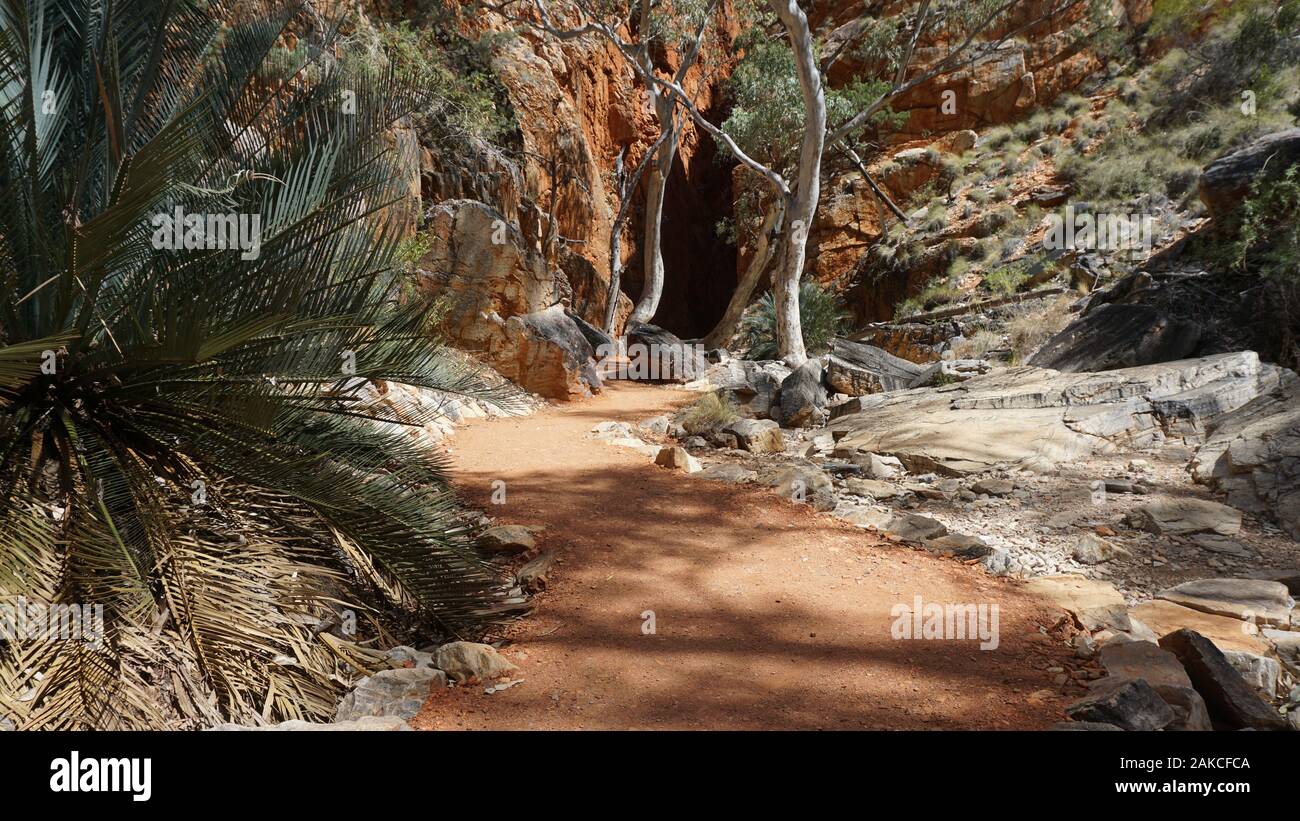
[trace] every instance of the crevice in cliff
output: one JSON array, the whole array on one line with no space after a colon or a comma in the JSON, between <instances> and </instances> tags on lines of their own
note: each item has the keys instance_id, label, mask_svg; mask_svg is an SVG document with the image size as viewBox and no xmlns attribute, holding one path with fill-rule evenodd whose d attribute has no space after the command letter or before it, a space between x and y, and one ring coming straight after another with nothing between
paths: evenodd
<instances>
[{"instance_id":1,"label":"crevice in cliff","mask_svg":"<svg viewBox=\"0 0 1300 821\"><path fill-rule=\"evenodd\" d=\"M662 246L665 268L665 284L660 306L653 322L684 338L701 337L713 328L725 309L736 284L736 248L718 237L716 227L719 220L732 214L732 159L718 159L718 150L712 140L705 138L690 152L687 162L682 161L683 152L679 152L669 179L665 199L662 233ZM628 261L621 288L635 301L639 298L643 282L642 253L639 242L643 212L638 210L634 227L638 249ZM706 116L714 120L712 113L705 111ZM643 189L635 195L644 198Z\"/></svg>"}]
</instances>

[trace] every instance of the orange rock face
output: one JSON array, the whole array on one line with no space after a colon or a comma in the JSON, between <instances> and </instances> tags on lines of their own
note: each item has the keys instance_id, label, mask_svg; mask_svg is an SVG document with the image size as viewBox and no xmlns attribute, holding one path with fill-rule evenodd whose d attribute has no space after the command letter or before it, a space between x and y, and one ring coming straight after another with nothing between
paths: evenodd
<instances>
[{"instance_id":1,"label":"orange rock face","mask_svg":"<svg viewBox=\"0 0 1300 821\"><path fill-rule=\"evenodd\" d=\"M658 123L647 95L616 47L597 35L562 42L480 8L461 20L467 35L519 30L519 35L505 40L493 58L493 68L506 88L519 125L525 157L520 168L487 152L473 173L446 167L437 156L424 156L425 200L472 198L492 203L534 249L539 249L552 210L565 249L552 276L569 281L554 290L571 298L574 311L589 321L600 325L609 273L610 236L619 205L612 175L620 153L626 168L634 168L658 135ZM1010 35L996 53L918 86L896 103L910 114L898 134L890 137L897 150L935 145L941 152L961 153L968 130L1016 120L1079 85L1102 66L1098 58L1080 45L1083 6L1016 32L1041 14L1049 0L1026 0L1008 26ZM740 249L730 249L714 234L714 223L729 214L734 191L732 162L718 162L712 139L687 123L666 197L664 232L666 289L657 322L685 336L705 333L720 313L748 259L743 224ZM853 169L828 153L820 212L810 237L809 272L820 281L848 286L868 249L895 219ZM719 123L727 114L722 91L738 56L733 45L739 32L731 3L725 1L684 84L706 116ZM623 291L636 297L640 293L642 210L638 201L622 231ZM878 181L898 204L938 174L931 158L912 158ZM813 25L826 34L861 13L861 3L836 0L812 10ZM1151 0L1116 0L1110 13L1119 26L1135 26L1151 18ZM935 40L918 44L912 77L940 60L953 43ZM885 286L867 314L880 314L877 303L905 294L914 276ZM827 81L842 84L865 68L846 58L835 65ZM680 63L672 49L658 49L655 58L660 74L667 77ZM892 15L916 6L915 0L900 0L884 10Z\"/></svg>"},{"instance_id":2,"label":"orange rock face","mask_svg":"<svg viewBox=\"0 0 1300 821\"><path fill-rule=\"evenodd\" d=\"M608 284L610 237L619 204L612 176L620 152L626 168L635 168L659 134L658 122L647 93L615 46L597 34L565 42L511 22L495 12L478 12L463 22L468 31L481 34L518 28L520 35L505 42L494 57L493 68L507 90L519 124L525 156L519 205L521 224L534 221L536 236L545 234L553 197L556 224L566 246L590 265L563 267L594 271L604 285ZM700 207L710 194L699 185L700 156L709 156L703 171L712 171L713 144L688 121L683 132L665 209L665 254L671 255L670 243L695 240L672 233L674 218L682 229L680 210ZM724 3L704 42L697 65L687 73L683 84L702 111L715 109L735 58L731 45L737 33L728 3ZM642 210L637 207L623 225L624 292L639 293ZM592 295L599 289L589 281L574 283L575 309L589 321L599 325L605 298ZM669 48L654 55L661 76L669 76L680 66L680 56ZM670 271L667 289L678 287L684 271Z\"/></svg>"}]
</instances>

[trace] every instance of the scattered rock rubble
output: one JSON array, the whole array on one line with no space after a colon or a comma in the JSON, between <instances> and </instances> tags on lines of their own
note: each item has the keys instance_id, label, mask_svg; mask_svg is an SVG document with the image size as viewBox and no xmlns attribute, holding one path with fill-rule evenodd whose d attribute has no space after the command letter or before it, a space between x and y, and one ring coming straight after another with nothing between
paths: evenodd
<instances>
[{"instance_id":1,"label":"scattered rock rubble","mask_svg":"<svg viewBox=\"0 0 1300 821\"><path fill-rule=\"evenodd\" d=\"M263 730L268 731L312 731L327 730L410 731L407 721L415 717L431 693L441 688L485 683L487 693L495 692L522 683L523 679L502 679L517 670L516 666L490 644L458 641L420 651L410 647L398 646L388 651L385 658L393 667L380 670L358 681L340 702L333 723L317 723L295 720L267 726L251 726L228 723L208 728L219 731Z\"/></svg>"},{"instance_id":2,"label":"scattered rock rubble","mask_svg":"<svg viewBox=\"0 0 1300 821\"><path fill-rule=\"evenodd\" d=\"M1300 544L1294 539L1300 507L1300 408L1296 375L1243 352L1094 373L1064 373L1034 366L991 370L980 363L929 369L838 342L827 360L793 371L778 363L725 360L687 387L718 393L738 408L739 418L688 432L675 418L597 424L591 436L643 452L666 468L684 470L694 479L759 484L909 547L980 564L991 573L1021 579L1039 596L1056 602L1067 615L1056 629L1076 650L1077 669L1052 669L1062 689L1086 693L1069 707L1069 729L1185 730L1300 727L1300 615L1294 601L1300 577ZM869 391L852 397L831 393L838 388Z\"/></svg>"}]
</instances>

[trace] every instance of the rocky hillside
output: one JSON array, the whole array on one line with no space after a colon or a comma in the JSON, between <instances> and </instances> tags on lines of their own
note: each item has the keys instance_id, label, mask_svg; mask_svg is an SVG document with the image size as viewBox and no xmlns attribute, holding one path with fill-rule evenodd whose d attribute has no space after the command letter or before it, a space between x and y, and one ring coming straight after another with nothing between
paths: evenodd
<instances>
[{"instance_id":1,"label":"rocky hillside","mask_svg":"<svg viewBox=\"0 0 1300 821\"><path fill-rule=\"evenodd\" d=\"M1227 325L1278 297L1271 285L1208 318L1196 292L1243 289L1219 267L1181 255L1188 238L1207 225L1208 207L1196 195L1199 171L1222 154L1287 127L1292 96L1274 64L1242 66L1234 77L1211 77L1213 89L1176 88L1189 62L1240 44L1240 23L1220 7L1206 7L1193 21L1153 18L1152 3L1131 0L1095 15L1085 3L1038 21L1041 3L1029 3L983 37L999 45L993 53L918 85L894 102L891 124L875 128L858 145L863 167L841 150L827 153L818 219L810 232L805 276L837 294L858 333L903 358L931 362L945 343L1022 360L1071 317L1069 301L1042 297L1101 288L1143 269L1161 283L1207 274L1211 281L1170 289L1137 288L1162 316L1145 309L1143 321L1197 310L1201 326ZM526 375L583 359L583 351L538 353L504 323L560 304L593 327L603 324L610 271L611 236L621 205L618 176L639 165L659 134L654 108L623 55L599 35L557 39L509 11L467 5L448 5L436 21L378 5L362 23L376 29L441 25L481 54L478 66L508 127L502 134L461 140L452 151L443 136L417 126L398 138L411 161L412 191L420 190L418 285L450 302L452 337L546 396L581 395L592 386L573 373ZM667 276L655 323L683 338L701 337L715 325L752 254L758 218L740 203L755 177L687 118L665 197L662 247ZM729 78L743 56L736 10L723 2L709 23L683 85L708 120L721 124L731 110ZM1101 209L1150 217L1152 235L1142 250L1045 248L1054 215ZM640 189L632 192L617 244L623 272L615 329L619 331L642 287ZM1272 361L1290 361L1294 320L1289 314L1267 338L1211 330L1182 353L1257 349ZM850 41L861 24L854 4L828 3L810 7L810 20L827 47ZM1251 115L1228 120L1240 101L1223 90L1246 84L1254 74L1270 77ZM1198 92L1217 95L1198 124L1178 123L1171 103ZM845 86L870 69L848 53L826 73L829 84ZM951 43L918 41L912 71L922 73ZM666 46L652 51L656 72L668 76L683 56ZM990 314L953 309L996 300L1021 306ZM889 3L880 12L905 18L916 4ZM1283 73L1289 47L1276 46ZM925 324L895 324L918 315Z\"/></svg>"}]
</instances>

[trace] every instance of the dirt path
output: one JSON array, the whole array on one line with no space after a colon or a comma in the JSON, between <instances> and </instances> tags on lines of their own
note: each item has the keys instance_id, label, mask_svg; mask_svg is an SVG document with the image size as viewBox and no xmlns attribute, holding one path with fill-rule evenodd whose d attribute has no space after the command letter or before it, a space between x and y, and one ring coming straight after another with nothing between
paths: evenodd
<instances>
[{"instance_id":1,"label":"dirt path","mask_svg":"<svg viewBox=\"0 0 1300 821\"><path fill-rule=\"evenodd\" d=\"M779 498L771 490L700 480L656 467L643 455L585 437L594 424L607 418L635 422L694 399L689 393L619 383L591 402L544 410L532 417L473 422L451 440L460 486L467 498L503 522L547 526L541 543L561 557L535 614L513 627L505 654L520 666L521 685L488 696L480 685L436 693L412 724L421 729L834 728L921 729L1040 728L1060 719L1064 697L1047 669L1059 664L1068 651L1038 630L1055 622L1057 614L1005 582L974 568L884 543L874 535ZM891 639L891 608L918 595L926 602L999 605L1000 646L981 652L977 641ZM491 482L506 480L507 505L489 505ZM654 611L655 633L643 634L643 612Z\"/></svg>"}]
</instances>

